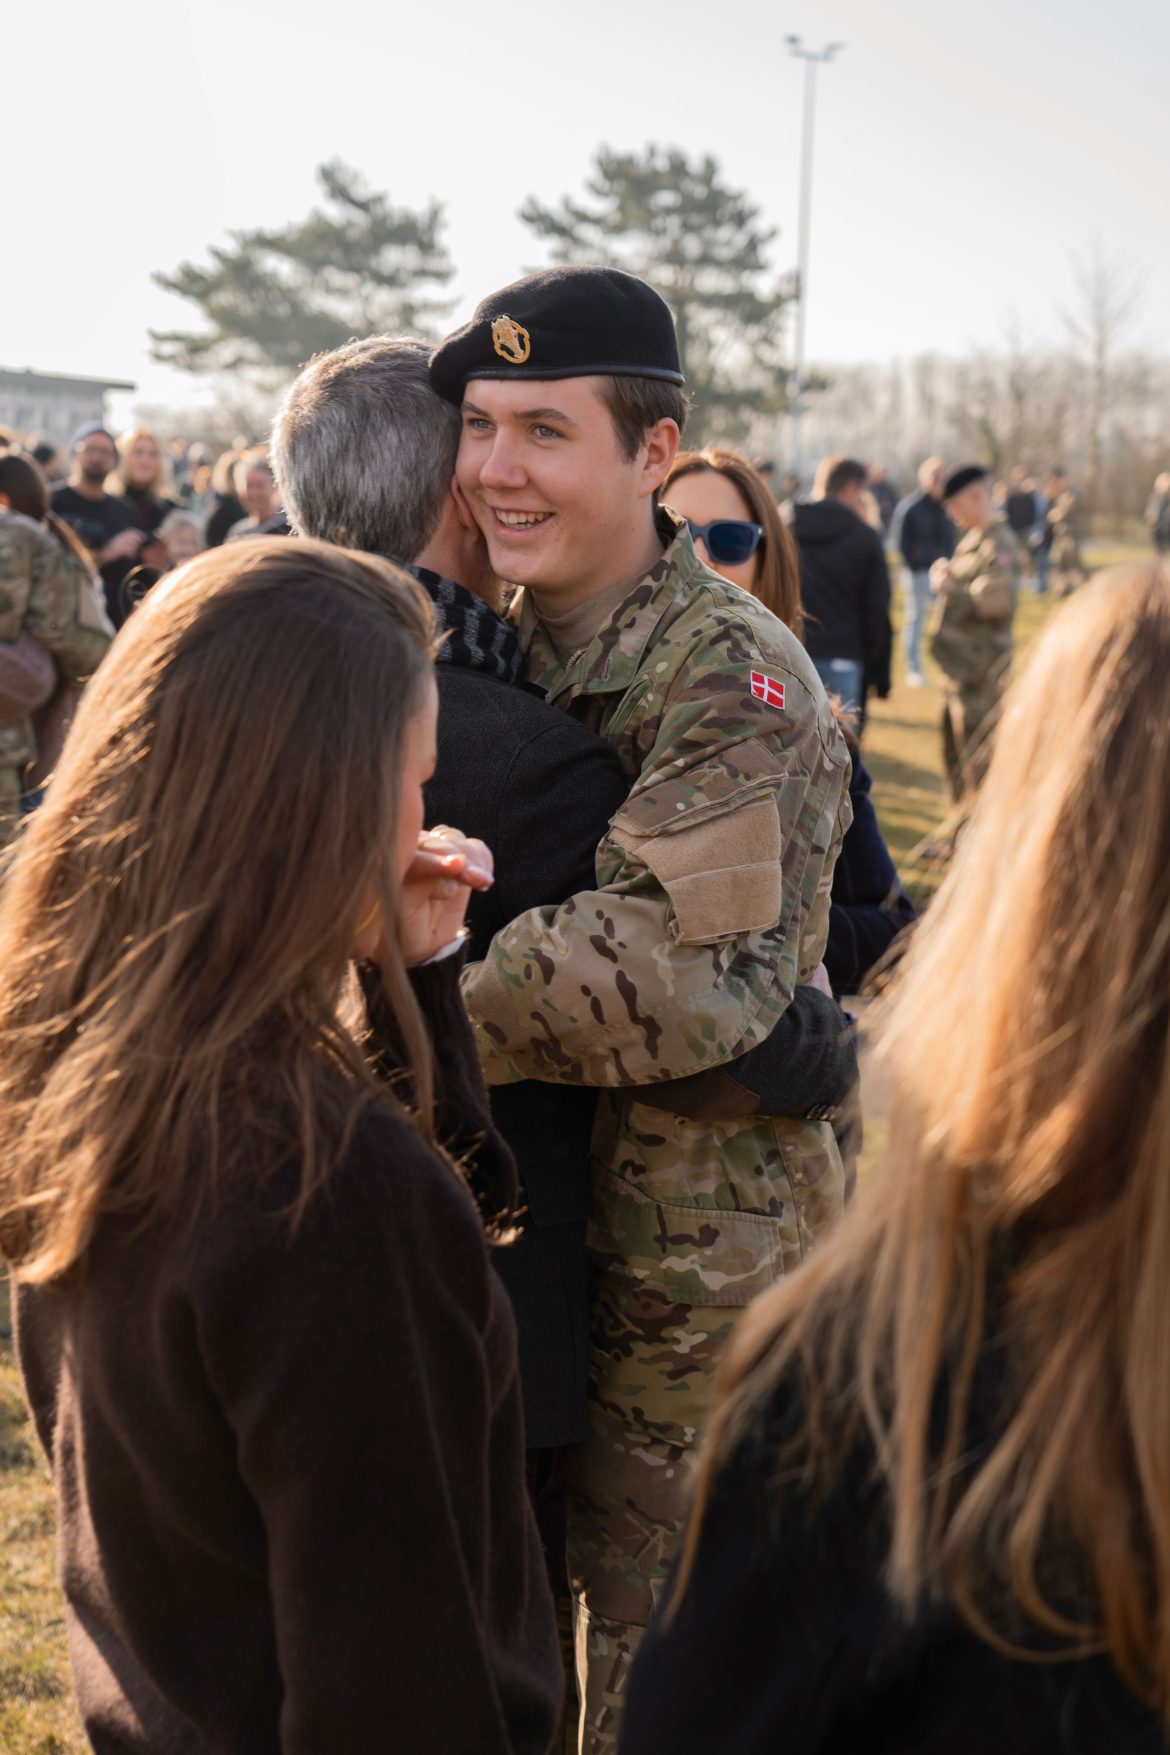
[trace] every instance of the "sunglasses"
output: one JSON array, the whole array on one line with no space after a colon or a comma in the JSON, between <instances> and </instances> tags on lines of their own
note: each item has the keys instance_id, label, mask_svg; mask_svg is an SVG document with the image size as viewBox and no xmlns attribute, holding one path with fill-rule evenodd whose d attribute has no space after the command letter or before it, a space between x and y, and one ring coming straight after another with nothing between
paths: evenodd
<instances>
[{"instance_id":1,"label":"sunglasses","mask_svg":"<svg viewBox=\"0 0 1170 1755\"><path fill-rule=\"evenodd\" d=\"M718 520L702 525L688 519L687 523L692 537L702 538L712 562L723 565L741 565L755 554L763 539L764 532L761 524L740 520Z\"/></svg>"}]
</instances>

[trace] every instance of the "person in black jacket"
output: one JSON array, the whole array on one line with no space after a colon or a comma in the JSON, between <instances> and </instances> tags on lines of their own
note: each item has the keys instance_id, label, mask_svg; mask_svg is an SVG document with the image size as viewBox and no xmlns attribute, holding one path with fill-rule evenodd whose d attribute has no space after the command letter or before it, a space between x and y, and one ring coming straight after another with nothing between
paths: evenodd
<instances>
[{"instance_id":1,"label":"person in black jacket","mask_svg":"<svg viewBox=\"0 0 1170 1755\"><path fill-rule=\"evenodd\" d=\"M958 535L943 506L942 493L946 472L941 458L930 457L919 466L919 490L905 498L896 509L890 538L900 551L905 565L903 643L907 668L906 681L916 688L923 683L921 642L926 629L932 601L930 570L936 560L952 556Z\"/></svg>"},{"instance_id":2,"label":"person in black jacket","mask_svg":"<svg viewBox=\"0 0 1170 1755\"><path fill-rule=\"evenodd\" d=\"M526 1487L514 1323L483 1233L507 1225L517 1197L514 1163L495 1132L458 988L467 887L491 883L487 849L458 835L422 836L423 789L435 759L434 623L424 592L388 563L323 545L263 539L198 558L142 607L82 703L47 801L31 820L0 897L0 1249L17 1282L17 1346L38 1434L53 1467L70 1652L82 1719L93 1748L128 1755L385 1755L386 1749L548 1755L563 1685L554 1613Z\"/></svg>"},{"instance_id":3,"label":"person in black jacket","mask_svg":"<svg viewBox=\"0 0 1170 1755\"><path fill-rule=\"evenodd\" d=\"M535 906L554 906L595 885L595 851L631 783L614 751L590 730L525 685L520 641L498 610L500 595L478 527L451 485L460 424L458 412L429 388L425 343L380 337L350 344L312 362L292 386L274 426L272 453L285 504L299 532L350 543L408 564L431 596L443 630L437 670L441 703L437 768L427 794L428 822L452 822L486 842L495 852L495 885L474 897L469 913L471 957L482 957L496 931ZM592 1088L526 1081L491 1090L493 1119L517 1156L525 1206L521 1240L495 1258L517 1315L530 1473L554 1583L563 1584L563 1450L585 1437L589 1350L589 1284L584 1235L590 1200L590 1146L597 1094ZM646 1090L648 1101L681 1114L802 1114L843 1105L855 1079L855 1062L840 1013L825 994L803 986L770 1039L727 1068Z\"/></svg>"},{"instance_id":4,"label":"person in black jacket","mask_svg":"<svg viewBox=\"0 0 1170 1755\"><path fill-rule=\"evenodd\" d=\"M1170 1406L1164 1369L1170 1310L1167 1114L1170 1107L1170 794L1164 781L1170 758L1170 567L1119 567L1089 586L1047 626L1008 698L988 775L964 834L962 857L916 938L878 1033L893 1097L886 1155L866 1195L802 1272L751 1306L726 1356L682 1564L633 1668L621 1755L1118 1755L1165 1755L1170 1727L1170 1567Z\"/></svg>"},{"instance_id":5,"label":"person in black jacket","mask_svg":"<svg viewBox=\"0 0 1170 1755\"><path fill-rule=\"evenodd\" d=\"M890 585L882 539L859 513L866 482L866 467L850 458L824 458L819 470L814 500L796 503L791 526L800 556L801 590L806 620L804 643L827 690L864 724L866 699L871 692L883 700L889 695L891 650Z\"/></svg>"},{"instance_id":6,"label":"person in black jacket","mask_svg":"<svg viewBox=\"0 0 1170 1755\"><path fill-rule=\"evenodd\" d=\"M205 540L208 548L220 546L225 542L229 530L245 516L245 508L235 492L234 475L235 466L245 452L242 445L224 452L217 458L211 474L210 485L212 500L206 514Z\"/></svg>"}]
</instances>

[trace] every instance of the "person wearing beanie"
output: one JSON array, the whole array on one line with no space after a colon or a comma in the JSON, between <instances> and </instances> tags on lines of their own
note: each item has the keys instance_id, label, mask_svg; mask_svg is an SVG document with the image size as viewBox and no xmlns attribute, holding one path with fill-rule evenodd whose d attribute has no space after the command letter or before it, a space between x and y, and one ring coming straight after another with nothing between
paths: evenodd
<instances>
[{"instance_id":1,"label":"person wearing beanie","mask_svg":"<svg viewBox=\"0 0 1170 1755\"><path fill-rule=\"evenodd\" d=\"M93 556L102 580L107 610L115 628L122 624L121 585L136 561L145 538L128 503L118 495L107 493L105 483L120 463L117 445L112 433L98 420L81 425L69 441L71 469L68 481L52 490L51 510L70 527Z\"/></svg>"},{"instance_id":2,"label":"person wearing beanie","mask_svg":"<svg viewBox=\"0 0 1170 1755\"><path fill-rule=\"evenodd\" d=\"M845 1178L824 1105L786 1121L762 1120L759 1095L743 1089L735 1117L717 1122L651 1107L637 1088L735 1068L789 1008L797 982L811 979L825 950L831 870L849 818L847 753L816 671L793 635L763 606L700 563L686 523L658 502L688 411L671 312L651 286L615 268L586 266L552 268L499 289L432 356L430 384L463 414L455 481L485 537L493 571L519 588L510 613L526 650L528 681L615 747L633 786L596 851L596 889L513 919L465 974L465 996L490 1084L533 1078L602 1088L593 1140L591 1393L589 1433L570 1464L568 1563L574 1591L582 1755L614 1752L629 1666L663 1583L685 1519L692 1452L706 1417L722 1347L747 1300L793 1270L841 1211Z\"/></svg>"},{"instance_id":3,"label":"person wearing beanie","mask_svg":"<svg viewBox=\"0 0 1170 1755\"><path fill-rule=\"evenodd\" d=\"M942 725L943 763L955 803L979 785L987 768L999 699L1010 669L1013 621L1018 591L1018 545L994 506L989 489L989 471L976 463L955 469L942 489L946 513L963 534L951 559L939 558L930 571L930 585L938 600L930 650L946 681Z\"/></svg>"}]
</instances>

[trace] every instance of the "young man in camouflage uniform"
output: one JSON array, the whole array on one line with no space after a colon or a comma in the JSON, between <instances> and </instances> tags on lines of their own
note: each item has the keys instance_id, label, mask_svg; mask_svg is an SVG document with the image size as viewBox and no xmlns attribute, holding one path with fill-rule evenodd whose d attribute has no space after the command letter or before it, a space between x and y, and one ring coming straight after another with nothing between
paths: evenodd
<instances>
[{"instance_id":1,"label":"young man in camouflage uniform","mask_svg":"<svg viewBox=\"0 0 1170 1755\"><path fill-rule=\"evenodd\" d=\"M990 760L991 733L1010 666L1013 621L1017 596L1018 546L1009 528L994 509L988 486L988 471L975 464L956 469L943 488L948 516L964 533L951 559L939 559L931 569L931 587L939 599L931 648L933 656L946 678L942 728L944 766L955 802L980 784Z\"/></svg>"},{"instance_id":2,"label":"young man in camouflage uniform","mask_svg":"<svg viewBox=\"0 0 1170 1755\"><path fill-rule=\"evenodd\" d=\"M53 657L62 681L80 683L93 673L114 635L101 603L95 583L81 564L50 531L31 519L0 507L0 641L15 643L23 631ZM21 813L23 770L36 754L32 724L26 712L0 719L0 851L12 842Z\"/></svg>"},{"instance_id":3,"label":"young man in camouflage uniform","mask_svg":"<svg viewBox=\"0 0 1170 1755\"><path fill-rule=\"evenodd\" d=\"M848 819L848 756L814 669L796 639L759 604L699 564L686 525L656 503L686 416L677 346L668 308L647 285L616 271L585 267L530 276L488 299L431 360L433 387L464 409L457 481L486 535L494 570L522 588L515 613L528 647L528 674L554 704L599 731L618 751L634 786L597 851L598 890L517 918L467 973L466 995L490 1083L533 1077L603 1087L593 1148L596 1174L590 1241L595 1270L590 1436L576 1457L569 1546L575 1592L583 1750L615 1750L620 1701L633 1652L660 1593L685 1514L691 1456L704 1422L719 1353L743 1305L796 1265L840 1212L844 1177L829 1125L819 1120L701 1122L644 1105L630 1088L719 1068L762 1041L822 957L832 868Z\"/></svg>"}]
</instances>

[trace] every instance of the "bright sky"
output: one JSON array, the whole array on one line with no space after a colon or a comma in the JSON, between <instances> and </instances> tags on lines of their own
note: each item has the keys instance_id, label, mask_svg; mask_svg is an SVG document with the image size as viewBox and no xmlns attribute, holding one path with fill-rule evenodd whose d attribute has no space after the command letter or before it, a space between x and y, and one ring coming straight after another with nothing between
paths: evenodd
<instances>
[{"instance_id":1,"label":"bright sky","mask_svg":"<svg viewBox=\"0 0 1170 1755\"><path fill-rule=\"evenodd\" d=\"M937 0L625 0L507 0L329 0L189 0L180 4L63 0L51 10L18 7L4 25L4 136L24 163L4 189L5 264L0 279L0 365L134 379L140 401L191 405L204 395L188 378L150 363L147 328L188 327L195 311L152 285L150 271L197 258L231 229L300 219L316 198L315 165L338 155L401 203L445 202L461 320L478 298L546 257L515 215L524 197L579 193L597 144L635 150L652 141L714 156L779 229L777 268L796 263L802 69L784 47L789 32L815 47L840 39L847 48L819 77L807 344L812 360L879 359L997 344L1011 315L1035 342L1058 338L1072 255L1096 242L1128 263L1143 284L1135 341L1170 350L1170 227L1168 223L1170 7L1166 0L986 0L966 7Z\"/></svg>"}]
</instances>

